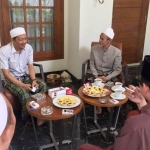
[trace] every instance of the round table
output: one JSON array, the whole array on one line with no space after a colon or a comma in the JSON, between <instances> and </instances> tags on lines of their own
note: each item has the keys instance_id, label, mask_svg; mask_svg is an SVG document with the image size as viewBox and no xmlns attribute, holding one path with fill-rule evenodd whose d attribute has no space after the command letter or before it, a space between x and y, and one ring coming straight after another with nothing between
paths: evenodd
<instances>
[{"instance_id":1,"label":"round table","mask_svg":"<svg viewBox=\"0 0 150 150\"><path fill-rule=\"evenodd\" d=\"M63 119L69 118L75 116L72 128L71 137L70 135L70 140L65 140L66 142L64 143L63 141L63 144L68 143L70 143L72 139L74 127L76 117L76 113L77 115L81 110L83 105L81 100L81 103L76 107L70 109L73 109L73 114L68 114L66 115L62 114L62 108L57 107L54 105L53 104L53 99L49 96L46 93L46 98L43 100L41 100L37 103L40 105L39 108L33 111L30 111L30 105L29 107L28 103L33 100L32 98L28 99L26 105L27 112L31 115L32 122L34 129L34 131L37 143L39 149L41 149L53 146L54 145L56 149L57 150L58 148L58 141L57 143L53 135L52 126L52 120L59 120L61 121L60 125L59 142L59 149L61 149L62 145L62 136L61 131L63 131L63 127L62 123ZM52 139L53 143L54 144L50 144L41 146L39 144L37 135L34 122L33 117L39 118L40 119L49 121L50 127L50 135ZM53 113L50 115L42 115L41 112L41 108L45 106L49 106L53 107ZM78 97L80 99L76 94L71 94L74 96Z\"/></svg>"},{"instance_id":2,"label":"round table","mask_svg":"<svg viewBox=\"0 0 150 150\"><path fill-rule=\"evenodd\" d=\"M113 109L114 107L119 106L117 112L116 116L115 121L114 127L112 129L114 130L116 128L116 124L118 119L119 114L121 105L125 104L128 100L127 96L125 99L119 100L119 103L117 104L113 104L109 102L105 104L103 104L98 101L98 97L92 97L88 96L83 93L84 86L83 86L79 88L78 93L79 97L86 103L94 106L94 121L95 125L99 128L97 130L93 130L87 131L87 127L86 118L85 108L83 104L83 108L85 122L86 132L88 134L96 132L99 132L99 130L107 141L109 138L110 130L112 122L113 112L114 112ZM107 132L106 134L104 133L102 128L101 128L97 122L96 106L105 107L110 107L111 109L110 108L110 113L108 125ZM109 99L111 98L110 95L112 93L112 89L111 91L110 87L104 87L108 89L109 89L110 93L109 95L102 97L102 99L110 100ZM124 93L125 95L125 92Z\"/></svg>"}]
</instances>

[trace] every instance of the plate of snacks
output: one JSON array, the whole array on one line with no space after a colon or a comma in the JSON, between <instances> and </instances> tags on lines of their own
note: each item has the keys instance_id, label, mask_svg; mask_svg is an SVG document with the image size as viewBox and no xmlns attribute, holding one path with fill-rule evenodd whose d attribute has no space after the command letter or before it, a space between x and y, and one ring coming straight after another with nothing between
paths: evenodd
<instances>
[{"instance_id":1,"label":"plate of snacks","mask_svg":"<svg viewBox=\"0 0 150 150\"><path fill-rule=\"evenodd\" d=\"M110 91L106 88L93 85L91 86L89 86L83 89L83 93L88 96L93 97L102 97L106 96L110 94Z\"/></svg>"},{"instance_id":2,"label":"plate of snacks","mask_svg":"<svg viewBox=\"0 0 150 150\"><path fill-rule=\"evenodd\" d=\"M58 96L53 99L53 104L58 107L63 108L72 108L78 106L81 102L81 101L78 97L71 95L64 95L66 96L62 95L64 96L60 95L62 96Z\"/></svg>"}]
</instances>

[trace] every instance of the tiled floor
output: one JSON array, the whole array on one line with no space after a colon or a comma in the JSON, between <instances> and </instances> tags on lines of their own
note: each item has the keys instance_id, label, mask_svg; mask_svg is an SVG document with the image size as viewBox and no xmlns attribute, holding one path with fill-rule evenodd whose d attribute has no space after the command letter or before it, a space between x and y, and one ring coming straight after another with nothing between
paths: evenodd
<instances>
[{"instance_id":1,"label":"tiled floor","mask_svg":"<svg viewBox=\"0 0 150 150\"><path fill-rule=\"evenodd\" d=\"M30 119L27 121L22 121L21 118L20 112L16 113L17 122L14 136L11 143L13 150L37 150L36 140L34 134L32 123ZM63 146L63 150L77 150L78 147L82 144L86 142L101 146L102 147L106 147L113 143L113 142L115 138L114 134L111 134L111 137L109 141L105 141L101 134L99 133L90 134L90 135L85 134L85 130L83 118L83 114L81 111L78 115L75 126L75 130L73 134L74 138L72 144L69 145L67 144ZM36 126L37 133L39 138L39 141L41 145L51 143L51 139L49 137L49 128L48 123L46 123L41 126L40 127ZM119 132L122 125L123 125L127 112L131 110L131 104L129 101L126 106L127 107L122 107L117 125L117 131ZM132 67L134 68L129 68L129 83L131 83L136 84L138 80L140 71L139 67ZM93 122L93 107L88 105L86 105L86 110L87 118L88 128L92 129L96 127L94 125ZM106 126L108 121L109 113L106 109L103 109L102 114L98 115L98 122L101 126L105 127ZM72 118L68 119L65 119L64 122L63 127L64 125L63 135L66 140L69 137L72 123ZM53 129L54 135L57 140L59 139L59 127L60 121L53 121ZM63 85L66 86L70 87L74 90L72 91L77 94L77 91L80 86L73 82L67 85ZM54 147L50 147L52 148L48 148L45 150L54 150Z\"/></svg>"}]
</instances>

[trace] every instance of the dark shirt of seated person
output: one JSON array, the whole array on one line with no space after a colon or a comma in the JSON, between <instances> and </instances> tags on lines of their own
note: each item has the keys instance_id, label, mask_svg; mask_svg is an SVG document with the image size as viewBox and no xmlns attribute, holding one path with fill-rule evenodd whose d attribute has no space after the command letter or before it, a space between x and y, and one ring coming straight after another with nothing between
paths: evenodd
<instances>
[{"instance_id":1,"label":"dark shirt of seated person","mask_svg":"<svg viewBox=\"0 0 150 150\"><path fill-rule=\"evenodd\" d=\"M99 43L98 45L95 45L91 47L90 62L90 68L87 72L87 74L86 83L92 76L95 80L95 78L101 78L103 82L107 82L108 80L117 81L116 76L118 76L122 70L121 61L122 61L121 50L111 45L111 43L114 37L114 32L112 28L107 28L105 31L100 34Z\"/></svg>"},{"instance_id":2,"label":"dark shirt of seated person","mask_svg":"<svg viewBox=\"0 0 150 150\"><path fill-rule=\"evenodd\" d=\"M118 137L114 143L114 144L107 148L105 149L110 150L150 150L150 104L147 105L146 99L149 103L150 101L150 55L146 55L148 56L145 56L144 61L142 68L141 75L141 80L139 86L140 87L137 87L130 85L129 88L135 91L133 92L127 90L127 97L133 102L137 104L139 111L140 109L140 114L138 115L131 116L125 121L124 125L121 130L120 136ZM93 149L91 144L91 146L92 150L94 150L94 146Z\"/></svg>"},{"instance_id":3,"label":"dark shirt of seated person","mask_svg":"<svg viewBox=\"0 0 150 150\"><path fill-rule=\"evenodd\" d=\"M4 95L0 93L0 107L1 111L3 108L3 113L0 114L1 121L0 122L0 150L7 150L9 146L13 136L15 128L16 120L11 106L9 102ZM5 107L6 109L4 109ZM6 110L6 112L4 111ZM2 119L3 117L3 121ZM4 113L5 112L5 115ZM4 117L5 116L7 117Z\"/></svg>"}]
</instances>

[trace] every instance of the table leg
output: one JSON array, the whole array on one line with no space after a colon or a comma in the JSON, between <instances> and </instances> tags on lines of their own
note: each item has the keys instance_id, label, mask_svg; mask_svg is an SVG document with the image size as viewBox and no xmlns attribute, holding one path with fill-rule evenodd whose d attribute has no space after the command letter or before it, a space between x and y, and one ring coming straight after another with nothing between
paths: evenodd
<instances>
[{"instance_id":1,"label":"table leg","mask_svg":"<svg viewBox=\"0 0 150 150\"><path fill-rule=\"evenodd\" d=\"M40 147L37 135L35 127L35 123L34 122L32 114L31 116L32 123L33 125L34 133L35 135L38 148L38 150L40 150Z\"/></svg>"},{"instance_id":2,"label":"table leg","mask_svg":"<svg viewBox=\"0 0 150 150\"><path fill-rule=\"evenodd\" d=\"M56 150L58 150L59 149L56 141L53 134L52 124L52 120L50 120L49 123L50 136L54 144Z\"/></svg>"},{"instance_id":3,"label":"table leg","mask_svg":"<svg viewBox=\"0 0 150 150\"><path fill-rule=\"evenodd\" d=\"M121 106L118 106L117 109L117 111L114 124L112 128L111 129L111 130L115 130L116 128L117 123L120 111Z\"/></svg>"},{"instance_id":4,"label":"table leg","mask_svg":"<svg viewBox=\"0 0 150 150\"><path fill-rule=\"evenodd\" d=\"M112 106L110 109L110 113L108 125L106 136L106 140L109 140L110 132L110 128L112 124L112 120L114 108Z\"/></svg>"},{"instance_id":5,"label":"table leg","mask_svg":"<svg viewBox=\"0 0 150 150\"><path fill-rule=\"evenodd\" d=\"M38 150L41 150L46 148L55 146L55 149L57 150L61 150L62 148L62 144L66 144L66 143L68 144L72 142L74 129L75 126L76 116L75 114L73 121L72 127L71 130L70 139L68 140L62 140L63 138L63 134L60 132L63 131L63 120L64 119L60 120L60 131L59 138L59 142L56 142L55 138L53 134L52 121L52 120L49 121L49 125L50 135L51 138L53 143L45 145L40 146L37 135L34 122L33 117L32 115L31 117L33 126L34 132L35 135L38 148ZM59 149L58 147L59 144Z\"/></svg>"},{"instance_id":6,"label":"table leg","mask_svg":"<svg viewBox=\"0 0 150 150\"><path fill-rule=\"evenodd\" d=\"M73 139L74 128L75 128L76 117L78 114L74 116L73 121L72 129L71 130L70 141L74 140Z\"/></svg>"},{"instance_id":7,"label":"table leg","mask_svg":"<svg viewBox=\"0 0 150 150\"><path fill-rule=\"evenodd\" d=\"M62 120L60 120L60 129L59 133L60 131L59 136L59 150L63 149L62 148L62 145L64 141L62 141L63 137L62 130L63 132L63 125L64 121ZM73 122L71 130L70 139L71 140L65 140L65 144L67 141L68 144L72 142L73 138L74 126L75 128L76 115L73 117Z\"/></svg>"},{"instance_id":8,"label":"table leg","mask_svg":"<svg viewBox=\"0 0 150 150\"><path fill-rule=\"evenodd\" d=\"M63 133L62 135L63 127L63 123L64 123L62 119L60 120L60 124L59 137L59 149L61 150L62 149L62 145Z\"/></svg>"},{"instance_id":9,"label":"table leg","mask_svg":"<svg viewBox=\"0 0 150 150\"><path fill-rule=\"evenodd\" d=\"M85 110L85 103L83 103L83 112L84 116L85 128L87 134L88 134L87 127L86 115Z\"/></svg>"},{"instance_id":10,"label":"table leg","mask_svg":"<svg viewBox=\"0 0 150 150\"><path fill-rule=\"evenodd\" d=\"M98 128L101 133L106 140L106 135L103 131L102 129L97 122L97 117L96 110L96 106L94 106L94 122L95 124Z\"/></svg>"},{"instance_id":11,"label":"table leg","mask_svg":"<svg viewBox=\"0 0 150 150\"><path fill-rule=\"evenodd\" d=\"M83 107L84 119L86 132L88 135L92 133L101 132L105 139L106 137L105 133L104 133L102 128L101 128L97 122L97 117L96 110L96 106L94 106L94 122L98 129L89 130L88 132L87 128L87 124L86 117L85 108L85 104L83 104ZM106 130L107 130L107 129L106 128Z\"/></svg>"}]
</instances>

